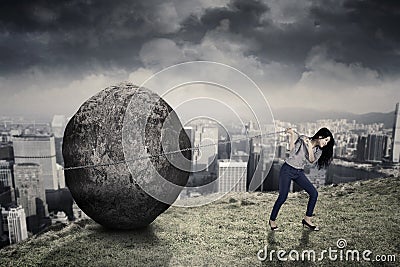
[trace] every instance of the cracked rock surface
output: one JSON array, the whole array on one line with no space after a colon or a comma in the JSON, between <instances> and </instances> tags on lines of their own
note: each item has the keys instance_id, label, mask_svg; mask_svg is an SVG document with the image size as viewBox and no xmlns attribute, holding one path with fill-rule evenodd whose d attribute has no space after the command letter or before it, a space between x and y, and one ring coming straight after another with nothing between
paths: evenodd
<instances>
[{"instance_id":1,"label":"cracked rock surface","mask_svg":"<svg viewBox=\"0 0 400 267\"><path fill-rule=\"evenodd\" d=\"M105 227L119 229L133 229L143 227L148 225L170 206L186 184L189 176L191 151L189 150L169 155L160 155L167 151L174 151L180 149L190 149L190 142L177 116L170 106L156 94L145 88L141 88L129 83L122 83L118 85L106 88L85 102L71 119L65 129L63 143L63 153L65 168L88 165L89 167L65 171L66 184L79 207L94 220Z\"/></svg>"}]
</instances>

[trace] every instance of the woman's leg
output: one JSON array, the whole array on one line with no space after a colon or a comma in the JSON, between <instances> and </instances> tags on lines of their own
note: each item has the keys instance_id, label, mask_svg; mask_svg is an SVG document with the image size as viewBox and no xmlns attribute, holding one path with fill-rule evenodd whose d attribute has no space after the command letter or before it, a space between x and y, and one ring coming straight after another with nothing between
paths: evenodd
<instances>
[{"instance_id":1,"label":"woman's leg","mask_svg":"<svg viewBox=\"0 0 400 267\"><path fill-rule=\"evenodd\" d=\"M279 177L279 195L274 205L270 216L270 220L274 222L277 217L278 213L283 203L286 201L287 197L290 187L291 177L292 179L293 174L291 171L292 166L291 168L289 165L285 164L281 167Z\"/></svg>"},{"instance_id":2,"label":"woman's leg","mask_svg":"<svg viewBox=\"0 0 400 267\"><path fill-rule=\"evenodd\" d=\"M318 195L318 193L316 189L313 185L308 179L305 175L304 172L300 172L300 174L297 179L294 180L297 184L305 190L309 195L309 200L307 206L306 216L311 217L312 217L313 211L317 201Z\"/></svg>"}]
</instances>

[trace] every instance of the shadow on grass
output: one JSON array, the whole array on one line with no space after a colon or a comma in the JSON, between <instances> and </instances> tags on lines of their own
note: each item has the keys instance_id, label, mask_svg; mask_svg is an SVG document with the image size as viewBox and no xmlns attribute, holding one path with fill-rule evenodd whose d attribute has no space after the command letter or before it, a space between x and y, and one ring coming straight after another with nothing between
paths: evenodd
<instances>
[{"instance_id":1,"label":"shadow on grass","mask_svg":"<svg viewBox=\"0 0 400 267\"><path fill-rule=\"evenodd\" d=\"M118 242L133 241L136 243L157 243L159 240L155 234L155 230L153 225L149 225L146 227L141 228L132 230L128 230L112 229L104 227L98 224L94 225L85 228L90 231L91 231L90 235L112 242Z\"/></svg>"},{"instance_id":2,"label":"shadow on grass","mask_svg":"<svg viewBox=\"0 0 400 267\"><path fill-rule=\"evenodd\" d=\"M267 239L268 245L267 243L268 247L268 248L272 250L272 249L276 250L277 246L280 245L279 242L276 241L275 236L275 231L269 231L268 234Z\"/></svg>"},{"instance_id":3,"label":"shadow on grass","mask_svg":"<svg viewBox=\"0 0 400 267\"><path fill-rule=\"evenodd\" d=\"M280 249L280 242L276 240L275 235L278 231L269 231L267 237L267 243L265 248L264 246L264 253L267 248L267 255L266 253L267 258L263 261L262 260L261 266L295 266L293 265L300 266L311 266L315 264L308 261L292 261L288 260L282 261L277 258L277 253ZM301 239L300 237L299 242L293 249L300 252L304 250L308 249L309 243L309 236L312 231L303 228ZM290 251L286 251L285 257L288 257L287 253Z\"/></svg>"},{"instance_id":4,"label":"shadow on grass","mask_svg":"<svg viewBox=\"0 0 400 267\"><path fill-rule=\"evenodd\" d=\"M105 228L98 224L89 224L82 229L82 233L74 238L69 237L67 240L63 240L62 244L56 247L42 259L40 266L54 266L53 264L61 266L65 264L69 266L144 266L151 264L161 266L170 260L172 256L172 252L168 250L168 243L164 240L160 240L157 236L155 226L151 225L137 230L117 230Z\"/></svg>"},{"instance_id":5,"label":"shadow on grass","mask_svg":"<svg viewBox=\"0 0 400 267\"><path fill-rule=\"evenodd\" d=\"M303 229L302 231L302 235L299 241L299 245L295 248L298 249L308 249L309 240L309 236L312 231L311 231L307 229Z\"/></svg>"},{"instance_id":6,"label":"shadow on grass","mask_svg":"<svg viewBox=\"0 0 400 267\"><path fill-rule=\"evenodd\" d=\"M270 255L271 251L277 251L279 246L280 246L280 243L276 240L275 235L277 231L269 231L268 229L267 241L266 239L267 243L263 248L263 254L262 254L258 256L265 257L261 262L261 266L272 266L280 266L280 262L276 259L275 255L271 258L270 259L271 253Z\"/></svg>"}]
</instances>

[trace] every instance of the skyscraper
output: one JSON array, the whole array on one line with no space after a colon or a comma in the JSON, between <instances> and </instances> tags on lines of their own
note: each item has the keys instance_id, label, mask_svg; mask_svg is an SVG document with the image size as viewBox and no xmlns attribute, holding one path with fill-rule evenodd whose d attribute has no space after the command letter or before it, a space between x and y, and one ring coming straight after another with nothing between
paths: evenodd
<instances>
[{"instance_id":1,"label":"skyscraper","mask_svg":"<svg viewBox=\"0 0 400 267\"><path fill-rule=\"evenodd\" d=\"M8 232L8 223L7 219L9 212L6 208L0 205L0 215L2 218L1 220L2 224L2 228L4 232Z\"/></svg>"},{"instance_id":2,"label":"skyscraper","mask_svg":"<svg viewBox=\"0 0 400 267\"><path fill-rule=\"evenodd\" d=\"M231 150L230 137L228 133L226 136L221 136L219 137L218 150L218 159L230 159L231 155Z\"/></svg>"},{"instance_id":3,"label":"skyscraper","mask_svg":"<svg viewBox=\"0 0 400 267\"><path fill-rule=\"evenodd\" d=\"M191 143L192 148L194 144L194 139L195 139L194 135L195 133L193 127L189 126L185 126L184 128L185 132L189 138Z\"/></svg>"},{"instance_id":4,"label":"skyscraper","mask_svg":"<svg viewBox=\"0 0 400 267\"><path fill-rule=\"evenodd\" d=\"M0 160L0 205L6 205L15 202L14 182L13 175L13 162L8 161L4 160Z\"/></svg>"},{"instance_id":5,"label":"skyscraper","mask_svg":"<svg viewBox=\"0 0 400 267\"><path fill-rule=\"evenodd\" d=\"M199 145L201 146L199 150L194 150L194 157L193 161L194 165L194 171L197 171L205 169L210 172L214 171L215 166L214 162L217 160L218 150L218 129L216 126L208 125L198 125L194 135L195 136L194 145L195 147Z\"/></svg>"},{"instance_id":6,"label":"skyscraper","mask_svg":"<svg viewBox=\"0 0 400 267\"><path fill-rule=\"evenodd\" d=\"M22 241L28 238L28 234L27 230L26 219L24 209L20 206L16 207L11 207L7 217L9 236L10 244L17 243Z\"/></svg>"},{"instance_id":7,"label":"skyscraper","mask_svg":"<svg viewBox=\"0 0 400 267\"><path fill-rule=\"evenodd\" d=\"M248 136L240 134L235 134L230 136L232 137L231 141L231 151L234 155L235 154L240 151L242 151L246 153L248 153L250 148L249 147L249 143Z\"/></svg>"},{"instance_id":8,"label":"skyscraper","mask_svg":"<svg viewBox=\"0 0 400 267\"><path fill-rule=\"evenodd\" d=\"M399 163L400 153L400 120L399 105L400 103L397 103L396 105L394 121L392 139L392 162L395 163Z\"/></svg>"},{"instance_id":9,"label":"skyscraper","mask_svg":"<svg viewBox=\"0 0 400 267\"><path fill-rule=\"evenodd\" d=\"M369 134L367 138L367 152L366 157L367 155L367 161L373 162L377 162L382 161L385 140L386 136L381 134Z\"/></svg>"},{"instance_id":10,"label":"skyscraper","mask_svg":"<svg viewBox=\"0 0 400 267\"><path fill-rule=\"evenodd\" d=\"M0 249L1 247L1 240L4 232L3 227L2 217L1 210L1 204L0 207Z\"/></svg>"},{"instance_id":11,"label":"skyscraper","mask_svg":"<svg viewBox=\"0 0 400 267\"><path fill-rule=\"evenodd\" d=\"M62 166L58 164L56 164L57 174L58 185L60 189L65 188L66 186L65 181L65 177L64 170Z\"/></svg>"},{"instance_id":12,"label":"skyscraper","mask_svg":"<svg viewBox=\"0 0 400 267\"><path fill-rule=\"evenodd\" d=\"M14 156L12 142L0 142L0 160L4 160L11 161L14 159Z\"/></svg>"},{"instance_id":13,"label":"skyscraper","mask_svg":"<svg viewBox=\"0 0 400 267\"><path fill-rule=\"evenodd\" d=\"M358 138L357 147L357 160L362 162L365 161L366 157L367 137L363 136L359 136Z\"/></svg>"},{"instance_id":14,"label":"skyscraper","mask_svg":"<svg viewBox=\"0 0 400 267\"><path fill-rule=\"evenodd\" d=\"M48 216L47 208L45 191L43 181L41 178L41 169L39 164L33 163L22 163L14 165L15 181L16 188L18 192L17 202L25 209L27 217L33 215ZM43 207L37 207L38 202L43 202Z\"/></svg>"},{"instance_id":15,"label":"skyscraper","mask_svg":"<svg viewBox=\"0 0 400 267\"><path fill-rule=\"evenodd\" d=\"M250 180L253 179L253 176L260 176L262 175L261 168L257 168L258 164L260 160L261 148L261 139L260 137L250 138L250 153L248 161L247 170L247 188L250 183ZM255 179L259 179L261 182L262 177L254 177ZM258 170L256 174L256 168Z\"/></svg>"},{"instance_id":16,"label":"skyscraper","mask_svg":"<svg viewBox=\"0 0 400 267\"><path fill-rule=\"evenodd\" d=\"M183 128L185 129L184 130L187 135L189 138L191 145L192 149L194 145L195 136L195 132L193 128L194 127L187 126ZM194 150L191 150L191 154L192 164L191 168L193 168Z\"/></svg>"},{"instance_id":17,"label":"skyscraper","mask_svg":"<svg viewBox=\"0 0 400 267\"><path fill-rule=\"evenodd\" d=\"M67 120L65 116L63 115L54 115L51 124L51 128L53 133L56 138L61 138L63 137L65 128L67 124Z\"/></svg>"},{"instance_id":18,"label":"skyscraper","mask_svg":"<svg viewBox=\"0 0 400 267\"><path fill-rule=\"evenodd\" d=\"M54 115L51 124L51 130L54 136L56 155L56 162L61 165L63 166L64 164L62 153L62 144L64 132L65 129L67 124L67 118L63 115Z\"/></svg>"},{"instance_id":19,"label":"skyscraper","mask_svg":"<svg viewBox=\"0 0 400 267\"><path fill-rule=\"evenodd\" d=\"M8 212L7 215L3 215L3 211L4 209L0 204L0 249L5 246L9 245L8 234L8 224L7 220Z\"/></svg>"},{"instance_id":20,"label":"skyscraper","mask_svg":"<svg viewBox=\"0 0 400 267\"><path fill-rule=\"evenodd\" d=\"M218 192L228 192L232 191L235 192L246 192L247 168L247 162L243 162L228 160L219 160L217 164L218 168Z\"/></svg>"},{"instance_id":21,"label":"skyscraper","mask_svg":"<svg viewBox=\"0 0 400 267\"><path fill-rule=\"evenodd\" d=\"M2 193L2 192L1 188L5 188L7 187L11 188L12 186L12 163L4 160L0 160L0 193Z\"/></svg>"},{"instance_id":22,"label":"skyscraper","mask_svg":"<svg viewBox=\"0 0 400 267\"><path fill-rule=\"evenodd\" d=\"M22 206L25 210L25 214L27 218L28 230L34 233L38 232L40 227L41 221L44 217L48 216L48 209L43 181L41 178L41 169L39 165L34 163L22 163L14 165L15 181L16 189L18 193L17 198L17 204Z\"/></svg>"},{"instance_id":23,"label":"skyscraper","mask_svg":"<svg viewBox=\"0 0 400 267\"><path fill-rule=\"evenodd\" d=\"M56 162L55 142L53 136L31 135L22 135L20 136L16 136L13 141L14 147L14 155L16 164L25 163L36 163L40 165L42 169L42 178L44 182L44 188L46 189L57 190L59 186L58 184Z\"/></svg>"}]
</instances>

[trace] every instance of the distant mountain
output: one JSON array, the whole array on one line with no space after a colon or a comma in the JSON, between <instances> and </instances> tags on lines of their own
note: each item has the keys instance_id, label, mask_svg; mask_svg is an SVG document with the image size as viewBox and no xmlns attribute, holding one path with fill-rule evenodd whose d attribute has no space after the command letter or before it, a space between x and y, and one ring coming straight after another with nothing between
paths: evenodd
<instances>
[{"instance_id":1,"label":"distant mountain","mask_svg":"<svg viewBox=\"0 0 400 267\"><path fill-rule=\"evenodd\" d=\"M360 123L366 124L379 123L384 123L386 129L387 128L392 128L394 123L394 117L395 115L393 110L392 112L386 113L379 113L375 112L357 115L356 116L355 114L353 119Z\"/></svg>"},{"instance_id":2,"label":"distant mountain","mask_svg":"<svg viewBox=\"0 0 400 267\"><path fill-rule=\"evenodd\" d=\"M392 128L394 121L394 111L386 113L373 112L364 114L356 114L347 112L335 111L323 111L311 109L303 108L286 108L284 109L277 109L273 110L274 118L278 120L286 121L294 123L309 122L313 122L317 120L324 119L346 119L349 121L356 120L357 123L369 124L378 123L384 123L385 128Z\"/></svg>"}]
</instances>

